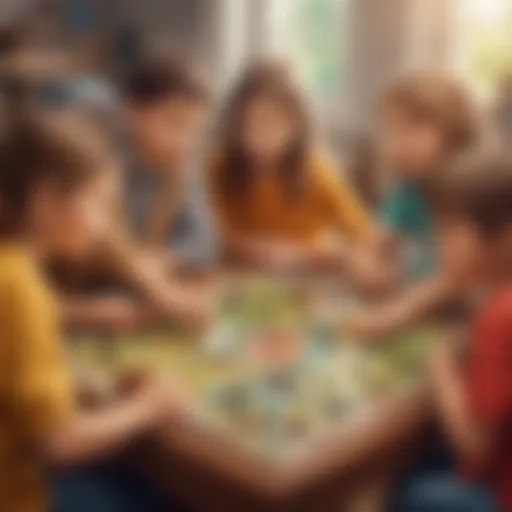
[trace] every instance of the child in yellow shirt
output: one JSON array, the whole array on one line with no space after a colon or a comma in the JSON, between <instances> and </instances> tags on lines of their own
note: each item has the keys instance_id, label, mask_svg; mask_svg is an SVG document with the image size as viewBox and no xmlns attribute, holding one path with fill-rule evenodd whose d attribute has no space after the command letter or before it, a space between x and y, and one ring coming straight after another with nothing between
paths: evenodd
<instances>
[{"instance_id":1,"label":"child in yellow shirt","mask_svg":"<svg viewBox=\"0 0 512 512\"><path fill-rule=\"evenodd\" d=\"M349 185L340 178L332 161L314 149L309 116L304 100L287 67L278 62L265 61L251 64L235 87L225 108L220 140L218 144L219 153L209 173L211 194L225 249L243 261L269 269L280 269L292 266L310 267L322 263L337 263L344 259L338 245L325 243L329 237L346 240L352 246L368 240L372 234L370 220Z\"/></svg>"},{"instance_id":2,"label":"child in yellow shirt","mask_svg":"<svg viewBox=\"0 0 512 512\"><path fill-rule=\"evenodd\" d=\"M176 393L149 382L124 401L94 414L82 411L74 403L72 385L59 340L60 334L58 311L52 293L41 272L44 259L58 255L76 258L86 254L107 223L102 199L107 193L112 162L99 139L85 128L56 119L35 119L22 118L13 123L0 138L0 329L3 338L0 347L0 399L3 409L0 425L0 509L11 512L47 511L49 484L48 475L43 469L64 465L73 467L91 460L98 460L116 451L133 438L168 421L179 410ZM128 494L121 510L133 510ZM104 505L105 510L115 510L121 504ZM70 510L78 510L77 505L69 503ZM119 499L121 494L109 493Z\"/></svg>"}]
</instances>

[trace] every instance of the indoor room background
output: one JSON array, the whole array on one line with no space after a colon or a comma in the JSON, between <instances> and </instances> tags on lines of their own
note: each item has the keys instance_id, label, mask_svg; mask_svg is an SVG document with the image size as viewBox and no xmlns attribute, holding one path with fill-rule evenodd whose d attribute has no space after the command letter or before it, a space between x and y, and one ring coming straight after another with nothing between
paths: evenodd
<instances>
[{"instance_id":1,"label":"indoor room background","mask_svg":"<svg viewBox=\"0 0 512 512\"><path fill-rule=\"evenodd\" d=\"M331 141L335 151L347 158L354 140L375 130L375 108L380 92L396 76L408 69L449 69L460 75L480 96L485 104L491 104L500 78L512 69L512 32L506 28L512 23L512 0L144 0L60 0L39 2L35 0L3 0L0 4L0 19L5 21L34 17L36 24L40 19L40 9L45 8L56 16L70 4L87 4L94 13L94 33L90 36L99 40L107 48L120 30L130 30L137 33L147 48L190 56L202 64L220 95L245 60L251 56L268 54L286 57L293 61L313 99L319 123Z\"/></svg>"}]
</instances>

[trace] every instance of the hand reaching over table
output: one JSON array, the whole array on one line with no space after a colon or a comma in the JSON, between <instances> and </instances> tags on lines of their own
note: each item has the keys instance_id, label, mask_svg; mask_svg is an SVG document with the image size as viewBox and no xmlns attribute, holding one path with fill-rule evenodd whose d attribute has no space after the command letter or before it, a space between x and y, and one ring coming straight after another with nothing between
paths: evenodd
<instances>
[{"instance_id":1,"label":"hand reaching over table","mask_svg":"<svg viewBox=\"0 0 512 512\"><path fill-rule=\"evenodd\" d=\"M341 321L341 326L357 337L365 339L371 338L377 339L393 333L401 331L429 318L434 312L448 300L456 298L457 288L453 287L451 283L441 277L430 279L412 286L401 294L382 303L371 307L365 311L350 316Z\"/></svg>"},{"instance_id":2,"label":"hand reaching over table","mask_svg":"<svg viewBox=\"0 0 512 512\"><path fill-rule=\"evenodd\" d=\"M398 280L395 270L393 265L387 265L386 260L378 257L374 252L362 247L357 247L351 249L346 255L346 273L349 279L367 293L382 295L390 291Z\"/></svg>"},{"instance_id":3,"label":"hand reaching over table","mask_svg":"<svg viewBox=\"0 0 512 512\"><path fill-rule=\"evenodd\" d=\"M306 256L305 251L296 245L279 242L273 242L258 246L253 248L253 257L259 266L266 270L279 273L297 269L303 267L306 260Z\"/></svg>"},{"instance_id":4,"label":"hand reaching over table","mask_svg":"<svg viewBox=\"0 0 512 512\"><path fill-rule=\"evenodd\" d=\"M192 403L192 399L183 384L176 382L162 381L143 371L132 371L122 375L116 384L117 395L124 399L132 400L140 404L141 412L147 419L148 427L152 428L156 428L167 425L170 421L178 419L186 415Z\"/></svg>"},{"instance_id":5,"label":"hand reaching over table","mask_svg":"<svg viewBox=\"0 0 512 512\"><path fill-rule=\"evenodd\" d=\"M96 297L92 298L68 299L62 302L62 315L66 324L74 326L92 326L124 332L135 330L141 327L147 321L148 313L147 309L141 302L123 297L109 296L111 297Z\"/></svg>"},{"instance_id":6,"label":"hand reaching over table","mask_svg":"<svg viewBox=\"0 0 512 512\"><path fill-rule=\"evenodd\" d=\"M160 288L158 292L154 297L153 303L156 308L156 315L162 317L175 319L189 328L201 330L209 324L212 316L212 309L210 305L209 295L204 291L198 291L195 289L177 286L166 285Z\"/></svg>"},{"instance_id":7,"label":"hand reaching over table","mask_svg":"<svg viewBox=\"0 0 512 512\"><path fill-rule=\"evenodd\" d=\"M39 441L41 453L50 463L59 465L78 464L119 451L129 442L147 433L164 429L174 421L178 421L186 415L192 402L186 398L183 388L147 378L140 378L136 384L132 381L131 393L116 397L116 400L97 410L79 410L60 422L46 435Z\"/></svg>"},{"instance_id":8,"label":"hand reaching over table","mask_svg":"<svg viewBox=\"0 0 512 512\"><path fill-rule=\"evenodd\" d=\"M340 323L340 330L357 339L363 341L369 341L374 340L382 336L386 333L385 327L380 316L377 312L369 311L363 311L365 312L353 313L342 319Z\"/></svg>"},{"instance_id":9,"label":"hand reaching over table","mask_svg":"<svg viewBox=\"0 0 512 512\"><path fill-rule=\"evenodd\" d=\"M142 328L147 323L149 319L147 307L140 303L126 299L112 299L112 302L105 302L104 306L105 324L113 329L117 332L131 332Z\"/></svg>"},{"instance_id":10,"label":"hand reaching over table","mask_svg":"<svg viewBox=\"0 0 512 512\"><path fill-rule=\"evenodd\" d=\"M178 420L186 415L191 405L191 399L186 394L184 389L178 386L174 386L170 383L156 380L150 380L136 392L135 397L141 403L142 411L146 416L148 420L148 425L155 428L164 427L171 421Z\"/></svg>"}]
</instances>

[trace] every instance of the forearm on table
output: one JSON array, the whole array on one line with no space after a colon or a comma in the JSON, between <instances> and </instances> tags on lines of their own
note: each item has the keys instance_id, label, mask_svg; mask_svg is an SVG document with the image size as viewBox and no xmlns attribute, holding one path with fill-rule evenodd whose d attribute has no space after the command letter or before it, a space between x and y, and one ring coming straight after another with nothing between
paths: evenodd
<instances>
[{"instance_id":1,"label":"forearm on table","mask_svg":"<svg viewBox=\"0 0 512 512\"><path fill-rule=\"evenodd\" d=\"M381 330L385 332L408 327L418 321L424 319L434 312L444 303L455 295L452 288L442 280L434 279L413 286L402 294L381 307L377 312Z\"/></svg>"},{"instance_id":2,"label":"forearm on table","mask_svg":"<svg viewBox=\"0 0 512 512\"><path fill-rule=\"evenodd\" d=\"M268 239L260 237L254 237L230 230L223 233L223 241L226 252L229 256L246 263L258 265L262 263L261 255L272 251L272 246L276 244Z\"/></svg>"},{"instance_id":3,"label":"forearm on table","mask_svg":"<svg viewBox=\"0 0 512 512\"><path fill-rule=\"evenodd\" d=\"M142 405L137 402L126 402L104 412L77 414L61 425L46 438L43 443L43 453L52 465L67 465L80 463L99 458L107 454L111 454L121 449L136 436L144 432L147 426L147 416Z\"/></svg>"},{"instance_id":4,"label":"forearm on table","mask_svg":"<svg viewBox=\"0 0 512 512\"><path fill-rule=\"evenodd\" d=\"M147 299L152 300L160 287L167 277L164 272L164 265L149 265L147 259L142 258L142 253L131 243L123 239L110 240L108 244L104 247L103 254L104 265L114 276L143 295Z\"/></svg>"},{"instance_id":5,"label":"forearm on table","mask_svg":"<svg viewBox=\"0 0 512 512\"><path fill-rule=\"evenodd\" d=\"M134 288L142 297L147 306L147 314L156 318L163 314L164 316L173 315L181 316L184 309L187 310L191 307L191 300L195 301L195 297L191 296L189 288L179 283L172 280L169 273L165 272L167 266L163 264L158 264L153 260L145 258L141 253L133 252L126 253L119 261L123 265L125 278L130 286Z\"/></svg>"},{"instance_id":6,"label":"forearm on table","mask_svg":"<svg viewBox=\"0 0 512 512\"><path fill-rule=\"evenodd\" d=\"M347 276L355 285L368 292L383 295L389 294L397 288L400 282L400 276L401 270L395 258L393 258L388 247L387 237L385 233L374 230L370 236L358 238L345 244L345 247L341 255L343 268Z\"/></svg>"},{"instance_id":7,"label":"forearm on table","mask_svg":"<svg viewBox=\"0 0 512 512\"><path fill-rule=\"evenodd\" d=\"M76 326L83 325L100 324L104 317L104 309L99 300L92 298L84 298L62 297L60 301L60 311L61 317L65 325L72 325Z\"/></svg>"}]
</instances>

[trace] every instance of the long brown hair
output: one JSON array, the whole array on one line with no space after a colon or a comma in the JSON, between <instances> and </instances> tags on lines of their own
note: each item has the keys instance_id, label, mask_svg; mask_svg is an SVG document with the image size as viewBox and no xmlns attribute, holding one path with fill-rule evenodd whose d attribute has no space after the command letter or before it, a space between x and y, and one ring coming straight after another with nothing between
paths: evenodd
<instances>
[{"instance_id":1,"label":"long brown hair","mask_svg":"<svg viewBox=\"0 0 512 512\"><path fill-rule=\"evenodd\" d=\"M249 192L253 178L253 165L242 145L240 138L244 114L249 103L256 97L267 97L279 102L290 115L297 119L298 127L297 137L279 163L279 178L288 196L293 199L300 193L304 185L306 168L305 162L307 157L312 131L309 110L291 69L284 62L273 60L262 60L250 64L234 88L222 115L220 131L222 139L220 146L223 157L221 164L224 170L223 193L232 198L242 198Z\"/></svg>"}]
</instances>

